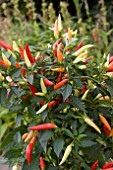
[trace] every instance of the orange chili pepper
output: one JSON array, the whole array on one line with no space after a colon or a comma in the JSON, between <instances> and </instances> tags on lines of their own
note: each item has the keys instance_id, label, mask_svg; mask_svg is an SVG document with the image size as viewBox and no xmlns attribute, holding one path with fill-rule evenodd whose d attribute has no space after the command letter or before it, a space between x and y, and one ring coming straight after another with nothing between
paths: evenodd
<instances>
[{"instance_id":1,"label":"orange chili pepper","mask_svg":"<svg viewBox=\"0 0 113 170\"><path fill-rule=\"evenodd\" d=\"M22 135L22 139L25 139L28 135L28 133L26 133Z\"/></svg>"},{"instance_id":2,"label":"orange chili pepper","mask_svg":"<svg viewBox=\"0 0 113 170\"><path fill-rule=\"evenodd\" d=\"M33 137L34 133L35 132L31 131L30 132L24 141L25 142L27 142Z\"/></svg>"},{"instance_id":3,"label":"orange chili pepper","mask_svg":"<svg viewBox=\"0 0 113 170\"><path fill-rule=\"evenodd\" d=\"M60 88L66 83L68 82L68 79L65 79L55 85L54 88L54 90L56 90Z\"/></svg>"},{"instance_id":4,"label":"orange chili pepper","mask_svg":"<svg viewBox=\"0 0 113 170\"><path fill-rule=\"evenodd\" d=\"M53 70L51 71L60 72L64 72L64 68L55 68L50 70Z\"/></svg>"},{"instance_id":5,"label":"orange chili pepper","mask_svg":"<svg viewBox=\"0 0 113 170\"><path fill-rule=\"evenodd\" d=\"M106 127L110 132L111 130L111 128L108 122L105 117L101 114L99 116L101 121Z\"/></svg>"}]
</instances>

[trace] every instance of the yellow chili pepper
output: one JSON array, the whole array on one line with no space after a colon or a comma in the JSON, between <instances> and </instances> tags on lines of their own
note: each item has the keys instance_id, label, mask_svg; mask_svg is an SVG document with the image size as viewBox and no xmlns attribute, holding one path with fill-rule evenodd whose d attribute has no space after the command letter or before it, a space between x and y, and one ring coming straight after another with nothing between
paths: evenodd
<instances>
[{"instance_id":1,"label":"yellow chili pepper","mask_svg":"<svg viewBox=\"0 0 113 170\"><path fill-rule=\"evenodd\" d=\"M34 93L38 96L44 96L45 94L41 92Z\"/></svg>"},{"instance_id":2,"label":"yellow chili pepper","mask_svg":"<svg viewBox=\"0 0 113 170\"><path fill-rule=\"evenodd\" d=\"M32 67L32 65L27 55L25 49L24 51L24 56L25 62L27 67Z\"/></svg>"},{"instance_id":3,"label":"yellow chili pepper","mask_svg":"<svg viewBox=\"0 0 113 170\"><path fill-rule=\"evenodd\" d=\"M6 54L2 53L2 57L5 64L9 66L11 66L11 63L5 55Z\"/></svg>"},{"instance_id":4,"label":"yellow chili pepper","mask_svg":"<svg viewBox=\"0 0 113 170\"><path fill-rule=\"evenodd\" d=\"M89 117L85 116L83 117L85 122L90 126L94 128L98 133L101 133L101 130L99 128Z\"/></svg>"},{"instance_id":5,"label":"yellow chili pepper","mask_svg":"<svg viewBox=\"0 0 113 170\"><path fill-rule=\"evenodd\" d=\"M61 31L63 27L62 26L61 15L59 13L58 20L58 27L59 33Z\"/></svg>"},{"instance_id":6,"label":"yellow chili pepper","mask_svg":"<svg viewBox=\"0 0 113 170\"><path fill-rule=\"evenodd\" d=\"M43 78L42 79L41 77L40 82L42 93L46 94L47 93L47 89L44 83Z\"/></svg>"},{"instance_id":7,"label":"yellow chili pepper","mask_svg":"<svg viewBox=\"0 0 113 170\"><path fill-rule=\"evenodd\" d=\"M2 76L1 72L0 75L0 81L3 81L4 80L4 76Z\"/></svg>"},{"instance_id":8,"label":"yellow chili pepper","mask_svg":"<svg viewBox=\"0 0 113 170\"><path fill-rule=\"evenodd\" d=\"M56 39L59 35L58 20L56 19L54 26L54 37L56 37Z\"/></svg>"},{"instance_id":9,"label":"yellow chili pepper","mask_svg":"<svg viewBox=\"0 0 113 170\"><path fill-rule=\"evenodd\" d=\"M58 164L61 165L66 161L72 150L73 144L72 142L70 145L68 145L65 151L62 159L60 163Z\"/></svg>"},{"instance_id":10,"label":"yellow chili pepper","mask_svg":"<svg viewBox=\"0 0 113 170\"><path fill-rule=\"evenodd\" d=\"M35 113L38 114L39 114L46 110L46 109L48 105L48 103L44 105Z\"/></svg>"},{"instance_id":11,"label":"yellow chili pepper","mask_svg":"<svg viewBox=\"0 0 113 170\"><path fill-rule=\"evenodd\" d=\"M95 46L91 44L87 44L89 45L86 45L82 47L71 55L76 56L78 56L85 50L89 48L91 48Z\"/></svg>"}]
</instances>

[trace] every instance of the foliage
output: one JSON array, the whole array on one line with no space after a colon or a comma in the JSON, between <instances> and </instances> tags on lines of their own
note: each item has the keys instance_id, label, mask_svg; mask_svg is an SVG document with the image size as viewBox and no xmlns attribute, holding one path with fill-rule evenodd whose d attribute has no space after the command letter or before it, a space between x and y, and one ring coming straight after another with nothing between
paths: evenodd
<instances>
[{"instance_id":1,"label":"foliage","mask_svg":"<svg viewBox=\"0 0 113 170\"><path fill-rule=\"evenodd\" d=\"M1 106L0 107L1 112L0 115L2 133L0 137L2 141L0 148L3 157L7 158L10 165L18 164L22 164L22 170L31 169L35 170L40 168L39 158L43 157L46 165L46 169L50 170L59 169L68 170L66 169L74 170L85 169L90 170L93 163L97 160L99 160L98 170L107 162L112 161L113 157L112 153L113 151L112 142L113 132L113 121L112 116L113 110L112 106L113 96L112 88L113 84L112 63L112 58L109 54L109 48L105 55L96 42L94 45L88 43L91 41L89 36L88 38L82 37L76 32L68 28L67 32L59 30L56 23L54 27L53 31L49 29L39 35L38 46L24 43L17 44L13 43L13 48L12 52L1 48L0 55L0 101ZM23 134L30 133L30 127L48 122L53 123L56 125L54 129L42 130L40 131L34 130L34 136L38 135L36 142L33 148L32 157L32 161L30 165L28 165L25 154L26 148L30 142L29 139L26 143L22 138ZM67 159L62 163L63 154L68 150ZM49 86L43 81L46 79L50 80L54 85ZM109 129L105 122L99 118L103 115L109 125ZM77 51L76 49L81 40L83 44ZM55 71L56 68L63 68L62 72L58 70L58 72ZM54 104L49 107L50 101L55 101ZM59 81L59 74L63 74ZM63 85L62 80L67 80ZM20 45L23 48L20 50ZM105 46L107 43L105 39Z\"/></svg>"}]
</instances>

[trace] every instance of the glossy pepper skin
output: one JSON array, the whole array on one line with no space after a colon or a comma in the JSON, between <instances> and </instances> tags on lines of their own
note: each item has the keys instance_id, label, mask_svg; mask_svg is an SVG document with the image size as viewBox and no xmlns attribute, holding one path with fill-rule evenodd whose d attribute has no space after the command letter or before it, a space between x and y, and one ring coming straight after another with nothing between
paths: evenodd
<instances>
[{"instance_id":1,"label":"glossy pepper skin","mask_svg":"<svg viewBox=\"0 0 113 170\"><path fill-rule=\"evenodd\" d=\"M55 85L54 88L54 90L56 90L60 88L69 81L67 80L69 79L65 79Z\"/></svg>"},{"instance_id":2,"label":"glossy pepper skin","mask_svg":"<svg viewBox=\"0 0 113 170\"><path fill-rule=\"evenodd\" d=\"M1 45L4 49L8 50L8 49L12 51L13 51L13 47L8 44L1 39L0 40L0 47Z\"/></svg>"},{"instance_id":3,"label":"glossy pepper skin","mask_svg":"<svg viewBox=\"0 0 113 170\"><path fill-rule=\"evenodd\" d=\"M36 94L35 94L37 90L36 89L33 85L28 82L28 85L32 94L34 95L32 96L36 96Z\"/></svg>"},{"instance_id":4,"label":"glossy pepper skin","mask_svg":"<svg viewBox=\"0 0 113 170\"><path fill-rule=\"evenodd\" d=\"M57 79L57 83L61 82L62 80L62 76L63 76L61 72L60 72Z\"/></svg>"},{"instance_id":5,"label":"glossy pepper skin","mask_svg":"<svg viewBox=\"0 0 113 170\"><path fill-rule=\"evenodd\" d=\"M91 170L96 170L96 169L98 165L99 161L98 160L94 162L91 167Z\"/></svg>"},{"instance_id":6,"label":"glossy pepper skin","mask_svg":"<svg viewBox=\"0 0 113 170\"><path fill-rule=\"evenodd\" d=\"M32 158L32 154L33 146L34 146L33 143L29 143L26 148L26 156L28 164L29 166L31 163L32 159L31 156Z\"/></svg>"},{"instance_id":7,"label":"glossy pepper skin","mask_svg":"<svg viewBox=\"0 0 113 170\"><path fill-rule=\"evenodd\" d=\"M80 42L77 47L75 51L77 51L82 47L83 43L84 42Z\"/></svg>"},{"instance_id":8,"label":"glossy pepper skin","mask_svg":"<svg viewBox=\"0 0 113 170\"><path fill-rule=\"evenodd\" d=\"M53 123L43 123L45 124L40 124L36 126L29 127L28 129L31 130L38 130L38 131L42 130L55 129L56 127L57 126Z\"/></svg>"},{"instance_id":9,"label":"glossy pepper skin","mask_svg":"<svg viewBox=\"0 0 113 170\"><path fill-rule=\"evenodd\" d=\"M107 168L111 168L112 167L113 169L113 162L109 162L105 164L102 168L102 170L106 170Z\"/></svg>"},{"instance_id":10,"label":"glossy pepper skin","mask_svg":"<svg viewBox=\"0 0 113 170\"><path fill-rule=\"evenodd\" d=\"M41 157L40 158L40 166L41 170L44 170L46 166L45 165L44 159Z\"/></svg>"},{"instance_id":11,"label":"glossy pepper skin","mask_svg":"<svg viewBox=\"0 0 113 170\"><path fill-rule=\"evenodd\" d=\"M27 43L25 46L25 48L26 52L29 59L31 63L35 63L36 62L35 59L31 53L29 47Z\"/></svg>"},{"instance_id":12,"label":"glossy pepper skin","mask_svg":"<svg viewBox=\"0 0 113 170\"><path fill-rule=\"evenodd\" d=\"M50 108L57 105L58 103L58 102L54 100L48 103L48 108Z\"/></svg>"},{"instance_id":13,"label":"glossy pepper skin","mask_svg":"<svg viewBox=\"0 0 113 170\"><path fill-rule=\"evenodd\" d=\"M48 86L53 86L54 85L53 82L47 79L43 79L45 85Z\"/></svg>"}]
</instances>

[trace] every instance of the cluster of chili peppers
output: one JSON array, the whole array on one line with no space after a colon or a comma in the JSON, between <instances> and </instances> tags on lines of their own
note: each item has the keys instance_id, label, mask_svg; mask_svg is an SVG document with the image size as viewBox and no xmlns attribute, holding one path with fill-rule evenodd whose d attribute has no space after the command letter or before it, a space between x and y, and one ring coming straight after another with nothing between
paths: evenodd
<instances>
[{"instance_id":1,"label":"cluster of chili peppers","mask_svg":"<svg viewBox=\"0 0 113 170\"><path fill-rule=\"evenodd\" d=\"M102 168L102 170L113 170L113 162L108 162L104 164ZM98 166L99 162L97 159L92 165L91 168L91 170L96 170Z\"/></svg>"},{"instance_id":2,"label":"cluster of chili peppers","mask_svg":"<svg viewBox=\"0 0 113 170\"><path fill-rule=\"evenodd\" d=\"M58 90L68 83L70 83L70 79L68 76L68 68L64 68L63 63L65 59L65 53L71 53L71 48L65 49L62 42L62 38L60 38L55 41L55 42L52 47L53 49L53 63L57 63L61 66L53 67L49 70L56 74L57 76L56 80L50 81L52 80L48 78L48 75L40 78L40 91L38 91L39 89L32 84L30 82L26 81L31 93L32 97L41 96L46 96L47 98L48 92L48 87L51 87L53 91ZM22 138L24 142L28 142L26 149L26 156L28 164L29 165L31 164L32 158L32 152L38 136L34 131L51 130L57 128L57 127L54 123L48 122L49 123L45 123L30 127L27 129L31 132L23 134ZM20 46L19 49L16 48L20 54L21 60L25 62L25 65L20 66L22 65L20 63L16 61L15 63L15 67L20 69L22 76L23 79L26 80L27 74L27 68L33 68L31 67L35 64L39 65L37 61L44 60L44 56L40 56L34 57L30 50L29 45L25 43L25 47ZM88 60L92 60L94 56L88 56L88 49L93 47L93 45L91 44L83 46L83 42L80 42L77 46L72 55L76 57L74 61L73 60L73 64L76 64L82 61L84 64L79 66L78 69L79 69L83 70L87 68ZM63 103L62 99L59 100L57 95L57 98L53 99L50 101L45 100L47 101L42 100L40 103L39 110L35 112L37 113L35 114L40 114L48 108L49 109L59 104L59 101ZM99 114L100 121L103 123L103 129L106 134L107 135L111 137L113 136L113 129L109 124L107 120L103 115L104 114ZM85 123L86 123L93 128L100 134L101 132L100 128L94 123L92 119L86 115L83 115L83 119ZM60 166L66 161L70 154L72 150L73 145L74 145L72 141L66 148L63 156L62 159L59 164ZM54 34L55 38L58 38L61 30L62 26L61 25L61 19L59 15L59 18L55 21L54 30ZM2 53L2 59L0 59L0 64L7 68L8 69L11 65L12 64L9 59L9 58L6 57L4 53ZM0 46L1 46L5 49L10 51L15 58L14 52L13 54L14 47L12 47L0 39ZM102 170L113 170L113 162L107 162L102 168ZM113 69L113 58L112 56L109 60L108 67L106 71L106 73L110 73ZM66 38L66 43L69 43L71 39L73 33L72 29L71 31L69 28L67 33L64 37ZM88 92L88 88L86 83L84 81L83 87L81 90L85 97L82 97L85 99ZM43 170L45 169L45 165L44 160L41 156L40 159L40 168ZM99 163L98 159L96 162L94 162L91 168L92 170L96 170L97 167ZM0 72L0 81L3 81L4 79L3 75ZM46 73L46 70L42 70L41 69L40 74ZM24 99L28 99L26 95L25 95L21 97ZM68 98L64 101L69 102ZM32 74L35 76L35 73Z\"/></svg>"}]
</instances>

